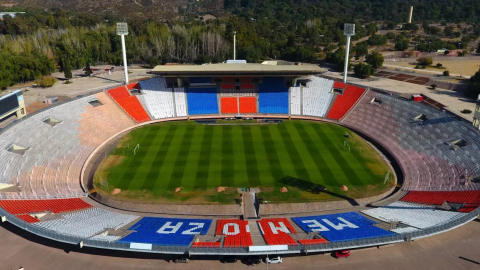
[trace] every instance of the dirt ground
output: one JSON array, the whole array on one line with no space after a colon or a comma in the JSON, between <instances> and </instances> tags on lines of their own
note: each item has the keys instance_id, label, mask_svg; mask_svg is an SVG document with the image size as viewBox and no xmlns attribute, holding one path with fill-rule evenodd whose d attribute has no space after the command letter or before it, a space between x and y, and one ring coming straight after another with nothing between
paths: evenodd
<instances>
[{"instance_id":1,"label":"dirt ground","mask_svg":"<svg viewBox=\"0 0 480 270\"><path fill-rule=\"evenodd\" d=\"M433 65L434 67L437 63L441 63L445 69L441 69L432 67L428 67L427 70L431 71L442 72L445 70L449 70L450 74L459 74L463 75L472 76L479 70L480 66L480 62L477 60L463 60L461 61L433 61ZM413 68L416 66L408 62L385 62L385 64L402 67L408 67Z\"/></svg>"}]
</instances>

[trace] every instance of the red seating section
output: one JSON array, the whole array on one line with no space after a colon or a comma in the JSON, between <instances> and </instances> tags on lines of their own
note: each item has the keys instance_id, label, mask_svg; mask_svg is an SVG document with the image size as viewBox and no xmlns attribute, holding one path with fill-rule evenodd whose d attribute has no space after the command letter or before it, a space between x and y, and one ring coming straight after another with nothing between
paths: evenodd
<instances>
[{"instance_id":1,"label":"red seating section","mask_svg":"<svg viewBox=\"0 0 480 270\"><path fill-rule=\"evenodd\" d=\"M346 84L342 82L334 81L334 83L333 87L336 88L340 88L342 89L346 87Z\"/></svg>"},{"instance_id":2,"label":"red seating section","mask_svg":"<svg viewBox=\"0 0 480 270\"><path fill-rule=\"evenodd\" d=\"M136 96L131 96L129 92L125 86L120 87L116 88L106 91L123 109L128 115L138 123L147 121L151 120L149 116L146 112Z\"/></svg>"},{"instance_id":3,"label":"red seating section","mask_svg":"<svg viewBox=\"0 0 480 270\"><path fill-rule=\"evenodd\" d=\"M194 242L192 245L192 247L202 247L219 248L221 246L221 242Z\"/></svg>"},{"instance_id":4,"label":"red seating section","mask_svg":"<svg viewBox=\"0 0 480 270\"><path fill-rule=\"evenodd\" d=\"M441 205L445 201L452 203L463 203L480 206L480 191L439 191L411 191L405 196L400 200L404 201L424 204Z\"/></svg>"},{"instance_id":5,"label":"red seating section","mask_svg":"<svg viewBox=\"0 0 480 270\"><path fill-rule=\"evenodd\" d=\"M459 209L458 212L461 212L468 213L473 211L479 207L479 205L467 204L466 205Z\"/></svg>"},{"instance_id":6,"label":"red seating section","mask_svg":"<svg viewBox=\"0 0 480 270\"><path fill-rule=\"evenodd\" d=\"M92 207L91 205L79 198L74 198L70 199L63 199L41 200L4 200L0 201L0 207L1 207L10 213L15 215L41 212L50 211L54 213L59 213L72 211L84 209Z\"/></svg>"},{"instance_id":7,"label":"red seating section","mask_svg":"<svg viewBox=\"0 0 480 270\"><path fill-rule=\"evenodd\" d=\"M292 233L296 233L296 230L294 229L286 218L272 218L270 219L263 219L258 222L266 242L270 245L298 245L296 241L288 234Z\"/></svg>"},{"instance_id":8,"label":"red seating section","mask_svg":"<svg viewBox=\"0 0 480 270\"><path fill-rule=\"evenodd\" d=\"M233 83L235 82L235 78L231 77L224 77L223 80L224 83Z\"/></svg>"},{"instance_id":9,"label":"red seating section","mask_svg":"<svg viewBox=\"0 0 480 270\"><path fill-rule=\"evenodd\" d=\"M251 78L249 77L241 77L241 83L250 83L251 82Z\"/></svg>"},{"instance_id":10,"label":"red seating section","mask_svg":"<svg viewBox=\"0 0 480 270\"><path fill-rule=\"evenodd\" d=\"M127 88L128 90L139 89L141 88L138 82L134 83L132 83L127 85Z\"/></svg>"},{"instance_id":11,"label":"red seating section","mask_svg":"<svg viewBox=\"0 0 480 270\"><path fill-rule=\"evenodd\" d=\"M241 87L239 88L244 89L253 89L255 88L254 84L241 84Z\"/></svg>"},{"instance_id":12,"label":"red seating section","mask_svg":"<svg viewBox=\"0 0 480 270\"><path fill-rule=\"evenodd\" d=\"M221 84L221 88L224 89L234 89L235 87L235 85L233 84Z\"/></svg>"},{"instance_id":13,"label":"red seating section","mask_svg":"<svg viewBox=\"0 0 480 270\"><path fill-rule=\"evenodd\" d=\"M240 108L240 113L257 113L256 98L254 97L241 97L239 98Z\"/></svg>"},{"instance_id":14,"label":"red seating section","mask_svg":"<svg viewBox=\"0 0 480 270\"><path fill-rule=\"evenodd\" d=\"M20 215L16 217L19 218L29 223L41 222L40 221L40 220L36 218L29 215Z\"/></svg>"},{"instance_id":15,"label":"red seating section","mask_svg":"<svg viewBox=\"0 0 480 270\"><path fill-rule=\"evenodd\" d=\"M238 112L238 110L237 97L222 97L221 100L221 113L230 114L237 114Z\"/></svg>"},{"instance_id":16,"label":"red seating section","mask_svg":"<svg viewBox=\"0 0 480 270\"><path fill-rule=\"evenodd\" d=\"M297 241L304 245L319 244L329 243L328 242L326 239L320 238L316 238L318 239L307 239Z\"/></svg>"},{"instance_id":17,"label":"red seating section","mask_svg":"<svg viewBox=\"0 0 480 270\"><path fill-rule=\"evenodd\" d=\"M248 221L241 220L235 219L231 219L227 220L217 220L217 224L216 233L218 235L226 235L224 242L224 247L247 247L253 245L249 228Z\"/></svg>"},{"instance_id":18,"label":"red seating section","mask_svg":"<svg viewBox=\"0 0 480 270\"><path fill-rule=\"evenodd\" d=\"M337 95L337 96L328 114L327 113L327 118L339 120L352 108L365 91L365 89L355 86L351 85L347 85L344 91L343 95ZM339 83L335 82L334 87L342 88L343 83Z\"/></svg>"}]
</instances>

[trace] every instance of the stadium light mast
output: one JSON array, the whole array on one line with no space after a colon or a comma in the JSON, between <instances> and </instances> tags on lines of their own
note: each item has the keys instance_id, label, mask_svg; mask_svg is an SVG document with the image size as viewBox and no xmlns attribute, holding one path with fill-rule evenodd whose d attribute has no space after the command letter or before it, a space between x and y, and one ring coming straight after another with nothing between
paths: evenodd
<instances>
[{"instance_id":1,"label":"stadium light mast","mask_svg":"<svg viewBox=\"0 0 480 270\"><path fill-rule=\"evenodd\" d=\"M233 47L233 60L236 60L236 31L234 31L233 33L234 35L234 37L233 44L234 42Z\"/></svg>"},{"instance_id":2,"label":"stadium light mast","mask_svg":"<svg viewBox=\"0 0 480 270\"><path fill-rule=\"evenodd\" d=\"M344 70L343 83L346 83L347 81L348 62L349 58L349 54L351 37L355 35L355 24L351 24L345 23L344 26L344 34L347 38L346 50L345 59Z\"/></svg>"},{"instance_id":3,"label":"stadium light mast","mask_svg":"<svg viewBox=\"0 0 480 270\"><path fill-rule=\"evenodd\" d=\"M128 84L129 82L127 66L126 46L125 45L125 35L128 35L128 27L127 23L123 22L124 23L117 23L117 35L120 35L121 37L122 48L123 58L124 69L125 77L125 84Z\"/></svg>"}]
</instances>

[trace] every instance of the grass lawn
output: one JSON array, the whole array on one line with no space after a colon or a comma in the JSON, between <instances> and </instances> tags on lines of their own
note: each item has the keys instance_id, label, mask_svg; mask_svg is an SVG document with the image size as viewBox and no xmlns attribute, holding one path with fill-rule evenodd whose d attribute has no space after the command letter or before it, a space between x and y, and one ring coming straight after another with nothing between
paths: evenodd
<instances>
[{"instance_id":1,"label":"grass lawn","mask_svg":"<svg viewBox=\"0 0 480 270\"><path fill-rule=\"evenodd\" d=\"M234 189L240 187L260 187L262 192L258 195L268 201L277 202L283 201L294 202L317 201L338 199L337 195L358 198L380 193L392 186L393 178L385 185L384 178L389 169L385 162L375 150L361 138L347 129L333 124L295 120L277 124L263 125L259 124L235 125L241 121L228 122L232 125L200 125L190 121L160 123L143 127L132 131L119 142L115 150L105 158L96 173L94 182L97 190L108 193L100 182L108 181L109 191L119 187L123 191L115 196L121 199L129 199L167 203L233 203L238 194ZM214 189L221 186L229 188L223 193L216 193ZM347 185L349 192L340 191L339 185ZM280 193L279 189L285 186L290 190L286 193ZM179 193L172 192L178 187L183 187ZM139 143L135 156L132 150ZM346 132L350 133L350 139L343 136ZM351 151L344 144L345 140L350 145ZM322 192L325 187L329 193Z\"/></svg>"}]
</instances>

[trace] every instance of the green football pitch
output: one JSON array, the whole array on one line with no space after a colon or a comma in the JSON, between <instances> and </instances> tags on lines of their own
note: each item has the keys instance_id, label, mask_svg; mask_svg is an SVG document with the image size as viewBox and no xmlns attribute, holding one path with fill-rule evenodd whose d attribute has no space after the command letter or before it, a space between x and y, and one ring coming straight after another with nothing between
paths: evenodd
<instances>
[{"instance_id":1,"label":"green football pitch","mask_svg":"<svg viewBox=\"0 0 480 270\"><path fill-rule=\"evenodd\" d=\"M124 137L103 161L95 177L97 183L109 183L100 185L110 190L117 188L132 194L149 194L152 198L171 193L178 187L183 187L181 193L196 192L212 190L218 187L260 187L266 190L277 190L284 186L293 192L290 196L296 195L301 202L302 195L306 201L315 200L315 194L326 187L329 192L342 193L338 187L346 184L352 197L361 197L370 192L377 193L386 189L385 176L389 170L384 160L368 143L351 131L338 125L308 121L293 120L277 124L266 124L235 122L212 125L197 124L193 121L171 122L150 125L134 130ZM345 137L346 132L350 137Z\"/></svg>"}]
</instances>

